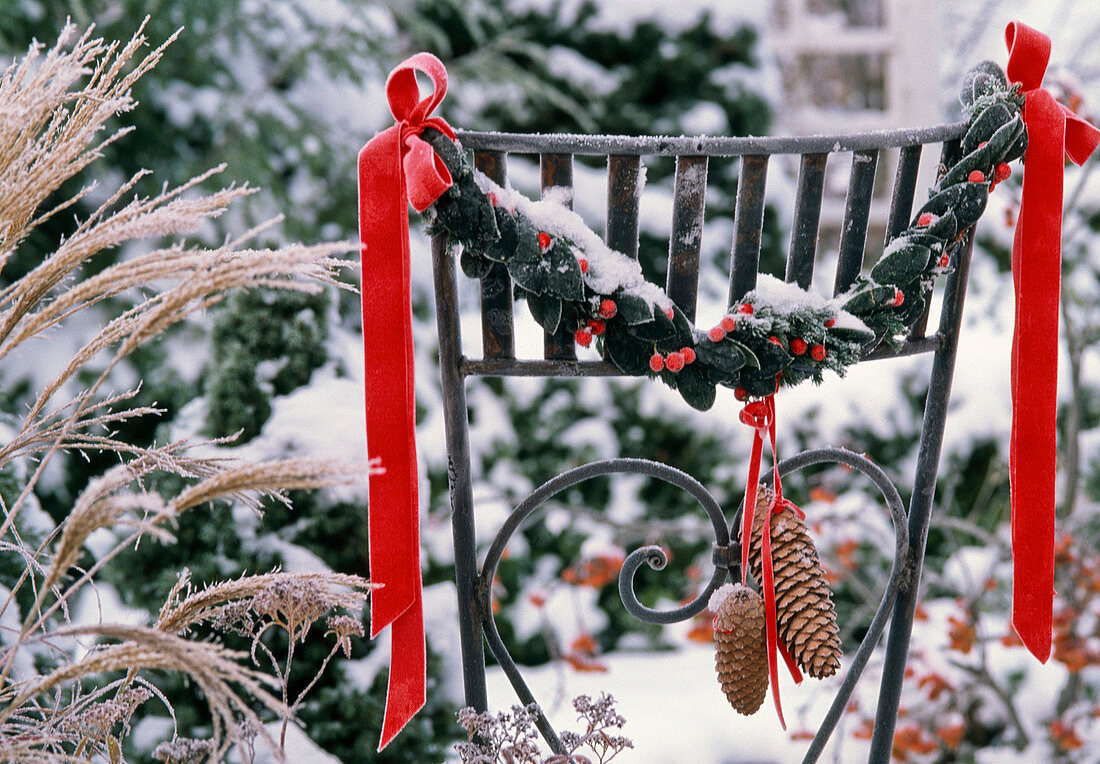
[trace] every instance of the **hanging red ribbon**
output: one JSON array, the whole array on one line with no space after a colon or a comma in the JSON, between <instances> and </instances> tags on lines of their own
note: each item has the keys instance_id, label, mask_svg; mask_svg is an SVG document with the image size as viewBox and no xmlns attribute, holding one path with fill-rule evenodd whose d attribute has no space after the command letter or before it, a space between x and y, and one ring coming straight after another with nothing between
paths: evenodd
<instances>
[{"instance_id":1,"label":"hanging red ribbon","mask_svg":"<svg viewBox=\"0 0 1100 764\"><path fill-rule=\"evenodd\" d=\"M421 212L453 184L449 171L429 145L419 137L424 128L433 127L453 139L455 133L441 118L429 116L445 95L447 76L443 64L433 55L420 52L391 71L386 84L387 96L396 124L371 139L358 155L358 167L362 278L361 285L368 457L379 460L383 473L370 476L368 510L370 573L372 582L384 585L371 595L371 638L391 624L391 660L385 713L379 750L385 747L425 703L425 652L421 589L417 466L416 462L414 368L411 315L408 203ZM435 91L421 101L415 71L428 74Z\"/></svg>"},{"instance_id":2,"label":"hanging red ribbon","mask_svg":"<svg viewBox=\"0 0 1100 764\"><path fill-rule=\"evenodd\" d=\"M1049 37L1019 22L1011 22L1005 32L1009 55L1006 74L1011 82L1020 83L1025 99L1023 115L1028 135L1022 196L1011 259L1016 299L1015 327L1011 361L1013 416L1010 450L1013 571L1013 624L1022 641L1035 656L1045 663L1051 652L1054 567L1056 441L1055 437L1060 276L1064 154L1080 166L1092 153L1100 141L1100 130L1071 112L1041 86L1052 46ZM1021 395L1020 382L1025 385L1026 395Z\"/></svg>"},{"instance_id":3,"label":"hanging red ribbon","mask_svg":"<svg viewBox=\"0 0 1100 764\"><path fill-rule=\"evenodd\" d=\"M747 585L749 548L752 535L764 440L769 440L772 452L774 497L766 512L776 514L789 507L804 519L803 511L783 497L778 467L774 394L763 399L746 404L739 416L742 423L754 428L754 434L742 521L742 584ZM776 605L771 544L770 518L766 518L762 524L761 557L762 580L759 584L763 591L769 672L774 704L782 729L786 729L779 694L777 653L781 654L796 685L802 681L801 672L786 647L777 638Z\"/></svg>"}]
</instances>

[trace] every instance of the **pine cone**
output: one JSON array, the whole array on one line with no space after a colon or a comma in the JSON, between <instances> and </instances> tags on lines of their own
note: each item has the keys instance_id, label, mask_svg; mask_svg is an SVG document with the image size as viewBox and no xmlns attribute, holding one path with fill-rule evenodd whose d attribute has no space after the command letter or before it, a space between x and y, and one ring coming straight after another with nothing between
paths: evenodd
<instances>
[{"instance_id":1,"label":"pine cone","mask_svg":"<svg viewBox=\"0 0 1100 764\"><path fill-rule=\"evenodd\" d=\"M788 506L777 514L771 514L771 541L778 635L797 663L808 675L819 679L831 676L838 670L842 653L834 603L819 558L804 521ZM774 497L772 489L761 485L758 490L749 558L752 573L758 582L763 582L761 567L761 536L764 518L770 514L768 510Z\"/></svg>"},{"instance_id":2,"label":"pine cone","mask_svg":"<svg viewBox=\"0 0 1100 764\"><path fill-rule=\"evenodd\" d=\"M763 599L753 590L737 584L731 593L718 607L714 623L715 629L716 667L721 687L732 707L741 714L749 716L759 709L767 693L768 670Z\"/></svg>"}]
</instances>

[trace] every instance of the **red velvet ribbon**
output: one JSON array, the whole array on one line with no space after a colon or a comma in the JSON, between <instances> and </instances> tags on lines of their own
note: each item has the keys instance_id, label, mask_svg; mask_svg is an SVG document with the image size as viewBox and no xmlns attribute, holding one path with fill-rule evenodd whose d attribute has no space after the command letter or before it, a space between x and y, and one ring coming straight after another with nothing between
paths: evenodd
<instances>
[{"instance_id":1,"label":"red velvet ribbon","mask_svg":"<svg viewBox=\"0 0 1100 764\"><path fill-rule=\"evenodd\" d=\"M448 169L419 134L430 126L454 139L454 132L441 118L429 116L445 95L447 78L443 64L429 53L418 53L391 71L385 89L396 124L371 139L358 156L359 219L362 248L362 317L364 346L367 449L370 459L379 460L383 473L370 476L368 509L370 574L372 582L384 585L371 594L371 637L391 625L391 657L386 706L379 750L385 747L425 703L425 650L421 590L417 465L416 461L414 367L411 314L408 203L421 212L453 184ZM421 100L415 73L420 70L431 78L435 92Z\"/></svg>"},{"instance_id":2,"label":"red velvet ribbon","mask_svg":"<svg viewBox=\"0 0 1100 764\"><path fill-rule=\"evenodd\" d=\"M788 506L802 518L805 514L791 502L783 497L779 473L776 446L776 424L774 394L763 399L746 404L739 416L742 423L754 428L754 434L742 521L742 584L747 586L749 548L754 519L764 440L769 440L772 452L774 497L766 512L776 515ZM785 646L778 640L777 631L775 590L771 546L770 517L762 523L761 561L762 577L761 585L765 606L765 622L770 681L774 703L781 726L786 729L779 693L777 653L781 654L796 685L803 680L800 670Z\"/></svg>"},{"instance_id":3,"label":"red velvet ribbon","mask_svg":"<svg viewBox=\"0 0 1100 764\"><path fill-rule=\"evenodd\" d=\"M1022 197L1013 246L1012 267L1016 299L1015 327L1011 361L1013 416L1010 451L1010 467L1012 510L1013 592L1013 627L1029 650L1044 663L1051 652L1054 569L1057 376L1064 154L1080 166L1100 143L1100 131L1059 103L1041 86L1052 44L1046 35L1018 22L1010 22L1005 32L1009 55L1006 72L1010 81L1021 84L1025 100L1023 116L1028 136Z\"/></svg>"}]
</instances>

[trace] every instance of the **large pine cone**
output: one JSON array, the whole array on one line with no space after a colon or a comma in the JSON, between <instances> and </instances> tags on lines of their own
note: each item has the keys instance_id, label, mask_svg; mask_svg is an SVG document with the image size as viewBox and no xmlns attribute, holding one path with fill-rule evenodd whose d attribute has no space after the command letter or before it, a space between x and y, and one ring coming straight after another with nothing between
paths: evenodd
<instances>
[{"instance_id":1,"label":"large pine cone","mask_svg":"<svg viewBox=\"0 0 1100 764\"><path fill-rule=\"evenodd\" d=\"M730 595L719 605L714 621L716 654L716 667L720 684L731 706L742 715L751 715L759 709L766 695L768 686L768 663L763 600L754 590L737 584Z\"/></svg>"},{"instance_id":2,"label":"large pine cone","mask_svg":"<svg viewBox=\"0 0 1100 764\"><path fill-rule=\"evenodd\" d=\"M809 675L819 679L831 676L838 670L842 653L835 608L823 568L804 521L788 506L775 515L768 512L775 493L762 484L758 489L749 559L752 574L762 585L761 556L761 538L764 517L771 516L771 540L778 635L800 667Z\"/></svg>"}]
</instances>

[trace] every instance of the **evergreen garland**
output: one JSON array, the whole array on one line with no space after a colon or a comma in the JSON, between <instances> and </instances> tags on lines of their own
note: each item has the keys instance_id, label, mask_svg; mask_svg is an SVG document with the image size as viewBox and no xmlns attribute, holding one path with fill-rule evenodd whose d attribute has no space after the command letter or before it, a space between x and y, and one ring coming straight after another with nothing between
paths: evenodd
<instances>
[{"instance_id":1,"label":"evergreen garland","mask_svg":"<svg viewBox=\"0 0 1100 764\"><path fill-rule=\"evenodd\" d=\"M867 276L860 276L847 292L829 300L766 276L709 331L697 329L659 287L644 280L637 262L607 248L577 217L552 201L532 202L474 172L460 147L431 128L423 133L450 171L454 185L427 210L431 232L446 231L461 247L460 264L468 277L483 278L495 262L505 264L518 295L526 300L534 318L548 333L566 325L581 346L593 346L627 375L654 375L679 392L691 406L704 411L714 403L717 384L733 388L740 399L770 395L780 385L792 386L809 379L819 383L826 368L839 374L882 341L897 345L924 310L936 276L948 271L968 229L982 216L991 189L1011 172L1007 163L1022 156L1028 140L1022 118L1023 97L996 64L986 60L967 73L961 99L969 121L957 163L940 169L939 178L908 228L891 241Z\"/></svg>"}]
</instances>

